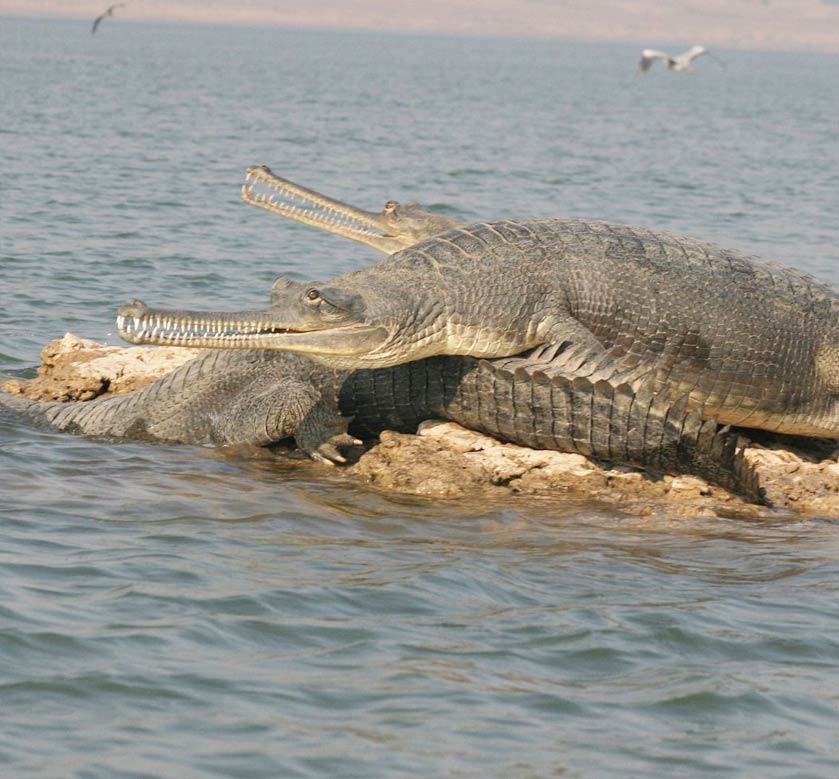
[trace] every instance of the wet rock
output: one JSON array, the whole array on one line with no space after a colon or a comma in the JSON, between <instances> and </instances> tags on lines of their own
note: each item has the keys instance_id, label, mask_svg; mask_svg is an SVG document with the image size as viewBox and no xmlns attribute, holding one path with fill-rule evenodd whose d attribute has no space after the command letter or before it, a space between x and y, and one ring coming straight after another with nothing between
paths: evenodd
<instances>
[{"instance_id":1,"label":"wet rock","mask_svg":"<svg viewBox=\"0 0 839 779\"><path fill-rule=\"evenodd\" d=\"M545 499L584 499L642 516L681 516L692 515L756 516L772 514L772 509L754 506L692 475L661 476L626 467L594 462L578 454L536 450L503 443L450 422L432 420L421 423L416 436L384 431L379 442L343 471L349 478L361 480L382 490L436 498L482 497L490 499ZM37 400L85 400L106 393L129 392L154 380L199 354L201 350L154 347L112 348L68 334L44 348L38 376L30 382L11 380L2 389ZM796 438L794 446L787 442L749 443L744 452L745 461L774 508L839 518L839 465L831 446Z\"/></svg>"}]
</instances>

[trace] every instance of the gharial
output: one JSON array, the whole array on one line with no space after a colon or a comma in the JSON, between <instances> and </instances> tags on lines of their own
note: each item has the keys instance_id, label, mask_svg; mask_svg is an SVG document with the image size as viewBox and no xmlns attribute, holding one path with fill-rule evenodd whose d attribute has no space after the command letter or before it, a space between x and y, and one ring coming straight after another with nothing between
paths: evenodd
<instances>
[{"instance_id":1,"label":"gharial","mask_svg":"<svg viewBox=\"0 0 839 779\"><path fill-rule=\"evenodd\" d=\"M303 356L268 349L209 351L149 386L125 396L98 399L84 403L38 403L0 393L0 402L63 430L93 435L195 443L249 443L266 445L291 436L316 459L343 462L340 448L386 429L413 431L422 420L436 415L521 445L570 451L659 471L696 473L716 483L756 497L737 451L738 435L688 407L689 397L655 393L655 375L634 383L576 375L570 368L573 349L559 350L558 358L543 350L524 356L487 360L466 356L440 356L390 367L352 371L326 366ZM245 202L390 252L456 226L455 220L429 213L413 203L403 207L390 200L381 215L363 211L281 179L263 167L249 169L249 178L263 181L286 197L316 206L315 210L254 193L251 186L242 190ZM273 305L283 306L294 284L280 279L273 289Z\"/></svg>"},{"instance_id":2,"label":"gharial","mask_svg":"<svg viewBox=\"0 0 839 779\"><path fill-rule=\"evenodd\" d=\"M320 282L276 281L270 308L228 313L150 309L138 300L120 309L118 331L129 342L219 348L276 349L307 354L332 367L349 369L385 367L436 355L464 355L493 359L531 351L528 358L556 374L639 387L652 381L655 394L674 400L686 395L688 406L721 423L799 435L836 437L839 431L839 292L799 271L783 268L710 243L641 228L570 219L545 219L471 224L454 227L393 254L373 266Z\"/></svg>"},{"instance_id":3,"label":"gharial","mask_svg":"<svg viewBox=\"0 0 839 779\"><path fill-rule=\"evenodd\" d=\"M132 342L228 348L277 349L307 354L332 367L343 369L380 368L442 354L494 358L528 353L532 368L549 377L648 393L656 400L714 423L799 435L836 437L839 430L839 293L800 271L780 267L710 243L641 228L569 219L543 219L472 224L455 227L399 251L374 266L320 282L278 281L270 308L230 313L155 310L136 300L122 309L118 321L121 336ZM610 414L593 414L591 436L609 437ZM558 410L555 419L568 419Z\"/></svg>"}]
</instances>

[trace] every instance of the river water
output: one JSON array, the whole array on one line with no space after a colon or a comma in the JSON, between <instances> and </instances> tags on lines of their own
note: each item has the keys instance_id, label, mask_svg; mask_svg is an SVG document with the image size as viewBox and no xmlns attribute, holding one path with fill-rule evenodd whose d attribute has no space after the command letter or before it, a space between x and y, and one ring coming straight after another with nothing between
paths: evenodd
<instances>
[{"instance_id":1,"label":"river water","mask_svg":"<svg viewBox=\"0 0 839 779\"><path fill-rule=\"evenodd\" d=\"M188 779L210 777L615 777L735 777L835 779L839 765L839 520L777 514L759 522L714 518L636 517L562 497L495 505L421 500L380 494L317 465L200 448L92 441L50 432L5 413L0 422L0 774L19 779ZM462 219L574 215L668 228L760 254L839 283L839 56L721 52L725 69L706 57L693 77L659 72L637 78L635 46L133 24L109 19L92 38L87 23L0 18L0 374L31 375L43 344L67 331L112 343L115 308L135 295L157 305L231 308L262 305L274 276L323 277L373 263L376 252L246 207L237 195L246 165L264 162L286 177L371 209L388 199L413 200Z\"/></svg>"}]
</instances>

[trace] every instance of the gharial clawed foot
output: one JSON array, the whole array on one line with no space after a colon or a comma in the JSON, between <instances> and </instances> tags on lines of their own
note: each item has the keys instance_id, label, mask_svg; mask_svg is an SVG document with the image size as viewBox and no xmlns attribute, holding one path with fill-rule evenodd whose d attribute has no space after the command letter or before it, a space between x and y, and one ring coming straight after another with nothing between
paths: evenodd
<instances>
[{"instance_id":1,"label":"gharial clawed foot","mask_svg":"<svg viewBox=\"0 0 839 779\"><path fill-rule=\"evenodd\" d=\"M308 452L310 458L318 462L328 465L333 466L338 463L345 463L346 459L339 449L352 446L361 446L364 442L346 433L339 433L329 438L314 450Z\"/></svg>"},{"instance_id":2,"label":"gharial clawed foot","mask_svg":"<svg viewBox=\"0 0 839 779\"><path fill-rule=\"evenodd\" d=\"M297 444L313 460L329 465L347 462L340 449L363 444L360 440L348 433L348 427L352 419L341 415L334 397L327 395L310 407L296 429L294 436Z\"/></svg>"}]
</instances>

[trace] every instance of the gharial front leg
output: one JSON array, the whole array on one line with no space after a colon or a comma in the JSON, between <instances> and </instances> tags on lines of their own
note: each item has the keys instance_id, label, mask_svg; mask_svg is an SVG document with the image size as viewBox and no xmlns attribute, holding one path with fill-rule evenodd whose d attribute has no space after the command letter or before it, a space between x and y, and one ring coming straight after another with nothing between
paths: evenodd
<instances>
[{"instance_id":1,"label":"gharial front leg","mask_svg":"<svg viewBox=\"0 0 839 779\"><path fill-rule=\"evenodd\" d=\"M311 407L297 426L294 437L298 447L307 453L314 460L330 465L347 462L341 451L345 447L362 446L362 441L347 432L351 419L340 414L335 398L322 398Z\"/></svg>"},{"instance_id":2,"label":"gharial front leg","mask_svg":"<svg viewBox=\"0 0 839 779\"><path fill-rule=\"evenodd\" d=\"M263 446L293 437L297 446L313 459L326 464L342 463L346 461L341 452L342 448L363 444L360 440L346 433L350 419L341 415L334 393L325 383L318 388L311 380L286 375L274 381L257 393L240 393L225 410L224 420L217 421L218 444L245 442Z\"/></svg>"}]
</instances>

